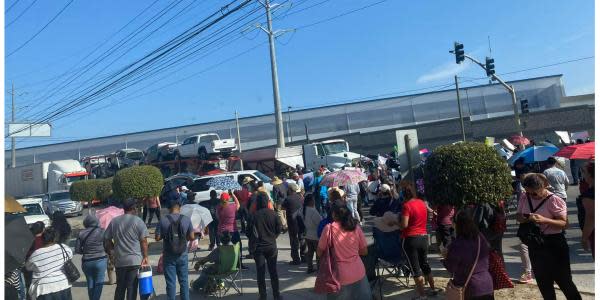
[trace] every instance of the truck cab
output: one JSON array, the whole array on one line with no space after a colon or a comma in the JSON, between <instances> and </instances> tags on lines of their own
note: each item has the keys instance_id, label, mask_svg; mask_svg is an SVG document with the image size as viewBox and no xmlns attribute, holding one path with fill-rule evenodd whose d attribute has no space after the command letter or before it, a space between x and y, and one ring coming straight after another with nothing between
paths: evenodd
<instances>
[{"instance_id":1,"label":"truck cab","mask_svg":"<svg viewBox=\"0 0 600 300\"><path fill-rule=\"evenodd\" d=\"M315 170L318 169L322 165L326 166L327 168L337 170L343 167L351 166L353 161L360 158L360 155L349 151L348 143L344 140L340 139L330 140L303 145L303 151L305 167Z\"/></svg>"},{"instance_id":2,"label":"truck cab","mask_svg":"<svg viewBox=\"0 0 600 300\"><path fill-rule=\"evenodd\" d=\"M74 160L62 160L60 161L55 161L51 162L48 166L47 175L47 182L48 186L47 191L50 192L64 190L68 190L73 182L79 181L87 179L88 172L82 167L78 161Z\"/></svg>"}]
</instances>

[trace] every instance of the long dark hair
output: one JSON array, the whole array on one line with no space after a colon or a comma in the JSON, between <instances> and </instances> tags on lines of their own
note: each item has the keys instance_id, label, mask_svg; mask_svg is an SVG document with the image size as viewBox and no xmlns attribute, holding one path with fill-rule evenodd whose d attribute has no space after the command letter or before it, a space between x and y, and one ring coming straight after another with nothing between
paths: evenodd
<instances>
[{"instance_id":1,"label":"long dark hair","mask_svg":"<svg viewBox=\"0 0 600 300\"><path fill-rule=\"evenodd\" d=\"M472 208L467 208L460 210L454 219L455 223L456 236L461 237L467 239L476 239L479 234L479 230L477 225L474 220L474 212Z\"/></svg>"},{"instance_id":2,"label":"long dark hair","mask_svg":"<svg viewBox=\"0 0 600 300\"><path fill-rule=\"evenodd\" d=\"M417 198L416 188L414 182L407 180L403 180L400 182L400 186L404 197L404 201L407 201L414 198Z\"/></svg>"},{"instance_id":3,"label":"long dark hair","mask_svg":"<svg viewBox=\"0 0 600 300\"><path fill-rule=\"evenodd\" d=\"M332 204L331 209L334 220L339 222L345 231L354 231L356 227L357 223L353 217L345 202L341 200L335 200Z\"/></svg>"},{"instance_id":4,"label":"long dark hair","mask_svg":"<svg viewBox=\"0 0 600 300\"><path fill-rule=\"evenodd\" d=\"M267 194L262 192L260 192L257 194L256 201L256 209L258 210L266 208L268 208L268 203L269 199Z\"/></svg>"}]
</instances>

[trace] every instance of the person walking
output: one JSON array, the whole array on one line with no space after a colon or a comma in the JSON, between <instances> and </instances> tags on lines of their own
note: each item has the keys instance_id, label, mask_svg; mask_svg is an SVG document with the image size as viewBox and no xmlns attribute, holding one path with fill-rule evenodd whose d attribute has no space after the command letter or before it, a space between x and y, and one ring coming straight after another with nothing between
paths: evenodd
<instances>
[{"instance_id":1,"label":"person walking","mask_svg":"<svg viewBox=\"0 0 600 300\"><path fill-rule=\"evenodd\" d=\"M334 294L327 294L327 299L345 299L368 300L372 298L370 285L367 279L365 268L360 256L366 256L368 253L366 239L363 232L356 219L353 218L351 212L344 201L337 199L331 201L331 207L333 222L325 226L317 247L317 257L321 257L328 248L332 248L332 254L331 261L334 265L333 267L336 271L341 288L339 292Z\"/></svg>"},{"instance_id":2,"label":"person walking","mask_svg":"<svg viewBox=\"0 0 600 300\"><path fill-rule=\"evenodd\" d=\"M300 250L301 241L303 240L302 233L303 235L303 224L301 219L302 207L302 198L299 193L300 191L299 187L294 183L288 183L288 196L282 204L282 208L286 210L286 214L291 250L292 261L288 264L293 265L300 265L302 261Z\"/></svg>"},{"instance_id":3,"label":"person walking","mask_svg":"<svg viewBox=\"0 0 600 300\"><path fill-rule=\"evenodd\" d=\"M534 226L531 233L537 236L536 241L526 239L521 241L527 244L533 272L539 289L544 299L556 299L554 288L556 282L567 299L582 299L576 286L573 282L570 264L569 248L564 233L567 223L567 209L565 201L548 190L549 182L543 174L531 174L524 175L522 184L526 192L520 199L517 210L517 220L524 228ZM539 228L536 235L534 228Z\"/></svg>"},{"instance_id":4,"label":"person walking","mask_svg":"<svg viewBox=\"0 0 600 300\"><path fill-rule=\"evenodd\" d=\"M446 204L437 206L435 210L436 213L433 217L437 226L436 230L436 241L438 242L441 249L446 248L450 242L453 235L454 230L452 222L455 212L455 208L451 205Z\"/></svg>"},{"instance_id":5,"label":"person walking","mask_svg":"<svg viewBox=\"0 0 600 300\"><path fill-rule=\"evenodd\" d=\"M356 219L360 221L360 216L358 212L358 196L360 192L360 188L359 188L358 184L350 183L348 183L344 188L346 195L346 200L351 210L352 216Z\"/></svg>"},{"instance_id":6,"label":"person walking","mask_svg":"<svg viewBox=\"0 0 600 300\"><path fill-rule=\"evenodd\" d=\"M554 157L549 157L546 161L548 167L543 173L546 177L549 182L551 190L553 193L561 198L565 201L567 201L567 192L569 184L569 180L567 174L562 170L556 167L557 161Z\"/></svg>"},{"instance_id":7,"label":"person walking","mask_svg":"<svg viewBox=\"0 0 600 300\"><path fill-rule=\"evenodd\" d=\"M288 193L287 190L287 186L278 176L274 176L272 182L271 181L273 188L273 200L275 204L275 206L277 210L281 210L281 206L283 202L284 202L286 198Z\"/></svg>"},{"instance_id":8,"label":"person walking","mask_svg":"<svg viewBox=\"0 0 600 300\"><path fill-rule=\"evenodd\" d=\"M402 193L405 200L399 222L400 229L402 230L401 237L403 238L402 247L408 260L412 275L416 284L417 288L418 299L426 299L427 295L434 296L438 294L435 288L435 284L427 258L428 248L427 227L428 208L426 203L421 199L417 198L416 189L415 185L411 181L403 180L401 182ZM426 279L431 289L426 295L425 286Z\"/></svg>"},{"instance_id":9,"label":"person walking","mask_svg":"<svg viewBox=\"0 0 600 300\"><path fill-rule=\"evenodd\" d=\"M489 254L490 248L485 238L479 231L477 226L473 220L473 210L468 208L458 212L455 219L455 223L456 237L448 247L446 253L442 252L444 257L443 264L452 275L453 285L465 288L465 299L490 300L494 300L494 293L492 276L489 271Z\"/></svg>"},{"instance_id":10,"label":"person walking","mask_svg":"<svg viewBox=\"0 0 600 300\"><path fill-rule=\"evenodd\" d=\"M149 266L148 259L148 247L147 238L149 235L148 230L144 222L137 215L137 211L136 206L138 202L134 199L130 198L123 201L124 214L111 220L104 234L104 242L105 250L109 255L113 257L116 270L117 284L114 297L115 300L135 300L137 296L138 283L137 274L140 266Z\"/></svg>"},{"instance_id":11,"label":"person walking","mask_svg":"<svg viewBox=\"0 0 600 300\"><path fill-rule=\"evenodd\" d=\"M104 238L104 230L99 227L99 220L94 214L88 214L85 218L83 222L85 229L80 232L77 239L75 248L76 254L82 254L82 270L85 275L87 284L88 294L90 300L97 300L101 299L104 282L104 276L107 269L107 255L103 246Z\"/></svg>"},{"instance_id":12,"label":"person walking","mask_svg":"<svg viewBox=\"0 0 600 300\"><path fill-rule=\"evenodd\" d=\"M595 171L594 168L595 162L588 162L582 169L582 175L584 180L588 186L586 190L581 195L581 199L585 212L585 218L582 235L582 241L583 249L586 251L592 250L591 251L593 258L595 258L594 249L595 251L594 235L595 229L595 217L594 188L594 175Z\"/></svg>"},{"instance_id":13,"label":"person walking","mask_svg":"<svg viewBox=\"0 0 600 300\"><path fill-rule=\"evenodd\" d=\"M57 235L57 243L62 244L68 244L72 231L70 224L67 221L66 217L62 211L58 210L53 213L52 218L51 227L55 228L55 232Z\"/></svg>"},{"instance_id":14,"label":"person walking","mask_svg":"<svg viewBox=\"0 0 600 300\"><path fill-rule=\"evenodd\" d=\"M316 171L315 180L315 190L314 195L316 196L315 203L316 209L320 212L321 216L327 216L327 207L326 203L328 202L328 195L326 186L320 185L324 177L323 171L319 170L320 171Z\"/></svg>"},{"instance_id":15,"label":"person walking","mask_svg":"<svg viewBox=\"0 0 600 300\"><path fill-rule=\"evenodd\" d=\"M269 271L271 286L273 293L273 297L277 300L281 299L279 288L279 282L277 270L277 258L278 250L276 240L279 234L282 230L282 225L277 214L273 210L268 208L268 203L269 199L267 193L259 193L256 198L257 206L257 211L251 215L252 233L254 236L253 251L257 272L257 278L259 290L259 299L263 300L267 300L267 293L265 279L265 264Z\"/></svg>"},{"instance_id":16,"label":"person walking","mask_svg":"<svg viewBox=\"0 0 600 300\"><path fill-rule=\"evenodd\" d=\"M57 231L52 227L46 229L42 235L44 246L34 251L25 264L26 269L32 272L32 283L29 289L29 298L39 300L72 300L71 285L62 269L67 260L72 259L73 255L69 246L61 243L57 243L58 237Z\"/></svg>"},{"instance_id":17,"label":"person walking","mask_svg":"<svg viewBox=\"0 0 600 300\"><path fill-rule=\"evenodd\" d=\"M148 199L147 203L149 214L148 222L148 226L151 226L153 217L155 214L160 224L161 218L161 211L160 213L161 207L160 199L157 195L153 197L149 197L146 199Z\"/></svg>"},{"instance_id":18,"label":"person walking","mask_svg":"<svg viewBox=\"0 0 600 300\"><path fill-rule=\"evenodd\" d=\"M156 229L155 236L156 242L163 240L163 257L164 275L166 283L167 296L169 300L174 300L176 297L176 280L177 278L180 286L180 298L183 300L189 300L188 267L188 261L187 242L195 240L195 236L191 220L188 216L180 214L180 204L177 200L170 203L169 214L159 222Z\"/></svg>"},{"instance_id":19,"label":"person walking","mask_svg":"<svg viewBox=\"0 0 600 300\"><path fill-rule=\"evenodd\" d=\"M313 273L317 270L313 267L313 257L316 252L319 240L317 233L318 227L322 220L321 216L315 207L315 197L311 194L305 195L304 204L304 211L303 211L305 227L306 231L305 236L305 241L308 249L306 256L307 270L307 274ZM318 267L318 260L317 265Z\"/></svg>"},{"instance_id":20,"label":"person walking","mask_svg":"<svg viewBox=\"0 0 600 300\"><path fill-rule=\"evenodd\" d=\"M218 246L220 245L220 240L218 236L218 230L219 222L218 218L217 209L220 203L216 190L210 190L210 199L206 201L201 202L200 204L208 209L210 213L213 220L208 226L209 232L209 241L210 239L209 247L209 251L212 251L214 249L215 245Z\"/></svg>"}]
</instances>

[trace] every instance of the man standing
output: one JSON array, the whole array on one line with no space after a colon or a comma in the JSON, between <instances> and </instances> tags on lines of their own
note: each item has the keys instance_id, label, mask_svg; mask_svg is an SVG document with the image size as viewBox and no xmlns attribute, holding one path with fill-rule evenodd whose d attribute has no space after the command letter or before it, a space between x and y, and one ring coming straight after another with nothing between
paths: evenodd
<instances>
[{"instance_id":1,"label":"man standing","mask_svg":"<svg viewBox=\"0 0 600 300\"><path fill-rule=\"evenodd\" d=\"M137 200L130 198L123 201L123 207L125 214L117 217L112 220L106 230L104 236L104 242L106 251L114 260L114 264L116 268L117 285L114 298L116 300L123 300L127 294L127 300L135 300L137 296L138 282L137 277L138 269L142 266L148 266L148 247L147 238L149 234L143 220L137 216L137 212L136 208Z\"/></svg>"},{"instance_id":2,"label":"man standing","mask_svg":"<svg viewBox=\"0 0 600 300\"><path fill-rule=\"evenodd\" d=\"M282 207L285 208L291 249L291 256L293 260L290 263L290 265L299 265L302 261L300 253L300 245L302 238L303 231L302 214L303 199L299 193L301 189L294 183L288 183L288 195L286 199L282 204Z\"/></svg>"},{"instance_id":3,"label":"man standing","mask_svg":"<svg viewBox=\"0 0 600 300\"><path fill-rule=\"evenodd\" d=\"M189 300L188 267L188 262L187 241L193 241L195 237L191 220L188 216L180 214L180 204L177 200L170 203L170 214L161 220L157 226L156 230L155 239L157 241L163 240L163 257L164 273L168 299L173 300L176 298L176 277L180 285L180 298L183 300Z\"/></svg>"},{"instance_id":4,"label":"man standing","mask_svg":"<svg viewBox=\"0 0 600 300\"><path fill-rule=\"evenodd\" d=\"M546 162L547 162L548 168L543 173L547 178L551 187L552 191L558 196L566 201L567 199L567 194L566 192L568 188L569 183L569 179L564 171L556 167L557 160L553 157L549 157Z\"/></svg>"},{"instance_id":5,"label":"man standing","mask_svg":"<svg viewBox=\"0 0 600 300\"><path fill-rule=\"evenodd\" d=\"M284 183L279 177L275 176L274 176L272 181L273 189L273 200L275 204L275 206L277 210L281 210L281 206L282 204L285 200L287 196L287 187Z\"/></svg>"},{"instance_id":6,"label":"man standing","mask_svg":"<svg viewBox=\"0 0 600 300\"><path fill-rule=\"evenodd\" d=\"M299 174L300 173L293 173L292 175L292 179L287 182L291 182L296 183L296 184L300 189L302 193L306 190L305 189L304 183L302 179Z\"/></svg>"}]
</instances>

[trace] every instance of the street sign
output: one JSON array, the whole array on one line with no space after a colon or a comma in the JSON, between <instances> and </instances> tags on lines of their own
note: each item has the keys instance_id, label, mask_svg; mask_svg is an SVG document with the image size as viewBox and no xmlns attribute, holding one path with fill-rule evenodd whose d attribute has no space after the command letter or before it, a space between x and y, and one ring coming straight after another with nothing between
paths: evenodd
<instances>
[{"instance_id":1,"label":"street sign","mask_svg":"<svg viewBox=\"0 0 600 300\"><path fill-rule=\"evenodd\" d=\"M8 125L8 129L9 137L47 137L51 136L51 124L42 124L20 123L12 123Z\"/></svg>"}]
</instances>

